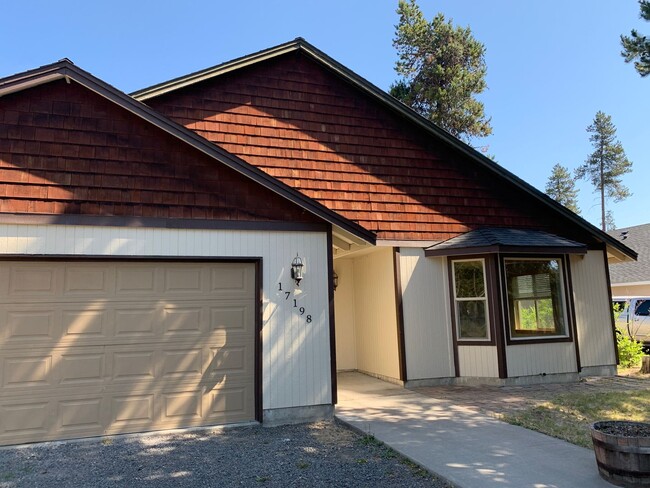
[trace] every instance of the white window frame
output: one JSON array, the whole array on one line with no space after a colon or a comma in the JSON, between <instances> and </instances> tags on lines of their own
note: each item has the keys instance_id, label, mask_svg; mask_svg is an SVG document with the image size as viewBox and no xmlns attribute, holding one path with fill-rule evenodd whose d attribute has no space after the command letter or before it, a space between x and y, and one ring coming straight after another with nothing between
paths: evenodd
<instances>
[{"instance_id":1,"label":"white window frame","mask_svg":"<svg viewBox=\"0 0 650 488\"><path fill-rule=\"evenodd\" d=\"M492 341L491 332L490 307L486 273L486 267L485 258L469 258L467 259L455 259L451 260L452 281L454 302L454 314L456 326L456 337L459 342L484 342L489 343ZM455 262L481 262L483 273L483 280L485 297L466 297L458 298L456 295L456 281ZM459 311L457 303L463 301L477 301L482 299L485 303L486 332L487 336L483 338L469 337L464 338L460 336L461 330L459 316Z\"/></svg>"},{"instance_id":2,"label":"white window frame","mask_svg":"<svg viewBox=\"0 0 650 488\"><path fill-rule=\"evenodd\" d=\"M571 337L569 330L570 326L568 314L567 291L566 275L564 270L565 266L564 259L560 257L538 256L533 257L503 257L504 292L503 300L504 300L505 311L508 321L508 334L509 340L513 342L520 341L538 341L560 339L566 339ZM510 322L514 319L510 315L510 306L508 294L508 277L506 269L506 265L508 261L512 262L533 261L556 261L559 263L560 281L561 287L560 294L560 298L562 309L562 314L564 321L565 334L558 334L548 335L544 334L514 337L513 334L513 324Z\"/></svg>"}]
</instances>

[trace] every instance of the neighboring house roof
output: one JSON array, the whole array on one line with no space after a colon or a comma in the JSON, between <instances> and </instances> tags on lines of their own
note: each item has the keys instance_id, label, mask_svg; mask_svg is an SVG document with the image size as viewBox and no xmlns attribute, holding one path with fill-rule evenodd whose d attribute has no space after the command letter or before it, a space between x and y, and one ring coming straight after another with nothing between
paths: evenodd
<instances>
[{"instance_id":1,"label":"neighboring house roof","mask_svg":"<svg viewBox=\"0 0 650 488\"><path fill-rule=\"evenodd\" d=\"M546 218L567 230L570 235L576 235L576 229L607 246L609 252L617 259L636 259L636 253L619 241L611 237L469 146L429 121L299 37L299 39L222 64L134 92L133 97L163 109L160 102L175 93L219 78L236 76L264 62L294 53L300 53L334 73L346 84L354 88L404 121L428 135L431 144L442 151L452 151L465 157L461 163L456 155L451 158L459 170L471 172L478 169L501 184L506 184L528 196L538 206L536 219ZM400 208L407 208L412 197L397 181L403 181L411 175L409 185L419 178L416 168L407 165L400 168L401 174L380 175L380 181L369 181L369 175L358 171L350 176L347 182L333 182L322 166L309 169L274 167L266 168L269 173L291 184L350 218L377 232L384 232L389 236L402 230L399 220ZM499 225L510 227L508 220L519 222L515 227L530 227L518 213L521 205L509 204L513 213L498 222L487 214L482 217L482 225L475 221L470 228L462 225L462 209L467 207L467 197L458 197L459 189L451 185L439 200L458 210L452 217L441 213L437 217L430 213L413 219L409 226L419 225L426 230L434 219L436 227L451 236L478 227ZM264 164L269 161L267 149L263 144L250 146L247 142L262 134L266 127L260 127L253 122L269 114L247 112L236 115L246 130L241 135L229 134L230 140L216 141L232 150L237 147L241 149L243 157L251 162L257 157ZM183 107L179 107L179 114L173 114L174 107L167 107L169 116L178 120L187 118L187 125L208 138L222 132L219 125L207 129L210 121L188 117ZM323 151L311 140L291 140L292 146L284 149L288 154L292 151ZM337 134L338 139L328 145L354 155L355 146L346 145L345 134ZM370 200L374 183L393 185L393 192L384 192L380 198ZM289 106L277 106L278 110L292 111L301 101L301 93L297 93ZM343 210L337 202L350 196L355 199ZM430 195L429 180L418 189L422 195ZM292 90L277 79L276 90ZM277 127L275 135L289 132L291 127ZM382 140L385 133L376 126L376 140ZM398 147L393 149L404 154L411 152L412 148ZM330 104L336 100L328 94L322 94ZM212 111L221 113L228 111L219 106ZM362 190L354 193L350 190L357 184ZM327 122L322 122L322 132L327 133ZM484 188L477 188L475 192L479 197ZM466 167L466 162L473 162L474 168ZM384 159L394 158L392 151ZM403 216L409 214L407 210L401 210ZM209 110L204 107L196 107L197 110ZM232 100L215 100L228 103Z\"/></svg>"},{"instance_id":2,"label":"neighboring house roof","mask_svg":"<svg viewBox=\"0 0 650 488\"><path fill-rule=\"evenodd\" d=\"M650 224L641 225L617 229L607 233L627 246L638 252L638 260L635 262L623 263L616 263L609 266L610 276L612 284L646 284L650 283Z\"/></svg>"},{"instance_id":3,"label":"neighboring house roof","mask_svg":"<svg viewBox=\"0 0 650 488\"><path fill-rule=\"evenodd\" d=\"M154 110L76 66L66 58L58 62L35 69L0 79L0 97L44 84L59 80L73 81L98 94L187 144L220 163L266 188L322 219L367 242L374 243L375 237L373 233L324 206L294 189L203 138L194 132L170 120Z\"/></svg>"},{"instance_id":4,"label":"neighboring house roof","mask_svg":"<svg viewBox=\"0 0 650 488\"><path fill-rule=\"evenodd\" d=\"M517 252L530 252L561 253L565 254L574 253L586 254L587 250L586 245L558 236L541 231L518 229L494 228L484 228L468 232L432 246L426 249L425 254L431 256L467 255L471 254Z\"/></svg>"}]
</instances>

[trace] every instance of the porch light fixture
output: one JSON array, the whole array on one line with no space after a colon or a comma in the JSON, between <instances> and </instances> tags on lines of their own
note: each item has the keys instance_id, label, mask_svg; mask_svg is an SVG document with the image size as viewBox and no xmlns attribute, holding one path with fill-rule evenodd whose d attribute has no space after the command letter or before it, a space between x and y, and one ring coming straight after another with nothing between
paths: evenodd
<instances>
[{"instance_id":1,"label":"porch light fixture","mask_svg":"<svg viewBox=\"0 0 650 488\"><path fill-rule=\"evenodd\" d=\"M301 259L297 253L291 264L291 278L295 280L296 286L300 286L300 283L303 278L303 269L304 265Z\"/></svg>"},{"instance_id":2,"label":"porch light fixture","mask_svg":"<svg viewBox=\"0 0 650 488\"><path fill-rule=\"evenodd\" d=\"M339 283L339 278L337 273L336 272L334 270L332 276L333 288L335 292L337 288Z\"/></svg>"}]
</instances>

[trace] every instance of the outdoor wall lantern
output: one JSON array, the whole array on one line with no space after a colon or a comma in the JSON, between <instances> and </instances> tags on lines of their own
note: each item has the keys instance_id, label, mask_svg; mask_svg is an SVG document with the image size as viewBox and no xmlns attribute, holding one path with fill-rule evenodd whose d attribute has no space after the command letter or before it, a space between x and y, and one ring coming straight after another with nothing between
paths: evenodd
<instances>
[{"instance_id":1,"label":"outdoor wall lantern","mask_svg":"<svg viewBox=\"0 0 650 488\"><path fill-rule=\"evenodd\" d=\"M335 292L337 288L339 283L339 278L337 273L335 272L337 271L333 271L332 279L333 281L333 288Z\"/></svg>"},{"instance_id":2,"label":"outdoor wall lantern","mask_svg":"<svg viewBox=\"0 0 650 488\"><path fill-rule=\"evenodd\" d=\"M295 280L296 286L300 286L300 283L303 278L303 269L304 265L301 259L297 253L291 264L291 277Z\"/></svg>"}]
</instances>

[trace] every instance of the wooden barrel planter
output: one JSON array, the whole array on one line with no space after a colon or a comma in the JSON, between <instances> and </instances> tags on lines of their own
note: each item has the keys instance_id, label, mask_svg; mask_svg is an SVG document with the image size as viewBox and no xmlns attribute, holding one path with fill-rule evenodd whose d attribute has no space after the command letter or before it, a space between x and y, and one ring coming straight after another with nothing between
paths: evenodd
<instances>
[{"instance_id":1,"label":"wooden barrel planter","mask_svg":"<svg viewBox=\"0 0 650 488\"><path fill-rule=\"evenodd\" d=\"M600 476L610 483L624 487L650 487L650 423L623 421L603 421L592 424L591 431L595 454Z\"/></svg>"}]
</instances>

